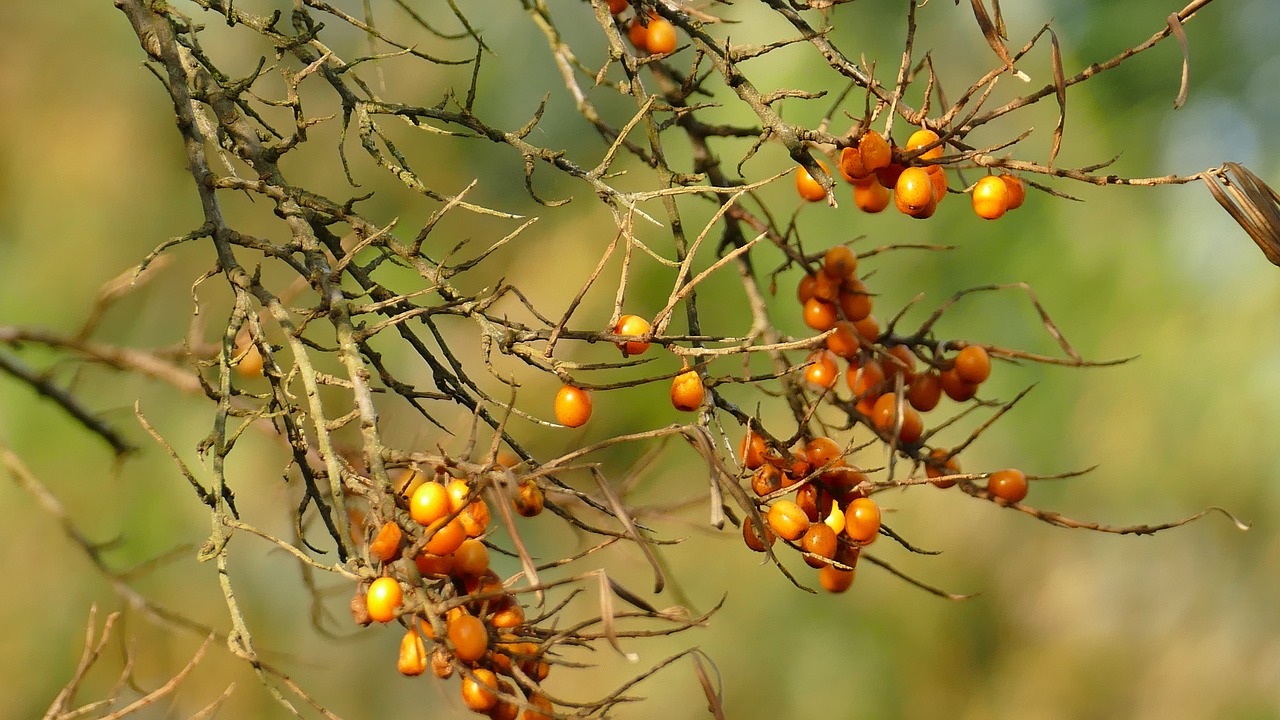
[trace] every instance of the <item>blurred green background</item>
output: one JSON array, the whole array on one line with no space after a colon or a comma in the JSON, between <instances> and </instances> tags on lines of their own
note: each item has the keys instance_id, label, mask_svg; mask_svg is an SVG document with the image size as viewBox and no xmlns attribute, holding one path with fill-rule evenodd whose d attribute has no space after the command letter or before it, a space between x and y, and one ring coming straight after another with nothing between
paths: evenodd
<instances>
[{"instance_id":1,"label":"blurred green background","mask_svg":"<svg viewBox=\"0 0 1280 720\"><path fill-rule=\"evenodd\" d=\"M953 253L893 252L864 262L882 319L923 291L914 321L961 287L1027 281L1075 347L1092 360L1137 356L1125 366L1082 370L999 365L991 393L1005 398L1034 382L1034 392L964 455L966 470L1017 466L1039 475L1100 466L1084 478L1035 484L1029 502L1073 517L1119 525L1163 522L1222 505L1253 525L1243 533L1219 515L1149 538L1055 529L1017 513L929 487L885 497L893 528L941 557L914 556L880 542L877 554L931 584L981 595L965 602L942 601L865 564L846 596L806 595L742 548L735 534L709 532L700 502L678 520L654 519L664 534L689 540L666 554L676 587L653 602L707 608L728 597L708 627L663 640L624 643L648 664L695 644L715 663L728 717L958 718L1280 718L1280 492L1274 456L1280 410L1280 276L1199 184L1149 189L1054 184L1083 203L1032 192L1024 208L993 224L975 219L964 198L951 198L930 222L859 214L843 196L840 209L806 206L797 221L809 251L865 234L856 249L894 242L945 243ZM201 220L168 103L122 14L106 0L0 4L0 323L76 333L100 285ZM211 406L150 381L77 364L34 346L18 354L70 386L143 449L122 463L29 388L0 376L0 437L64 503L72 520L91 539L111 542L105 562L121 571L179 552L126 582L147 597L225 631L227 622L213 567L194 562L194 549L208 534L208 517L169 460L137 427L133 402L200 473L194 446L212 427ZM1186 26L1192 55L1190 100L1175 113L1180 56L1172 41L1071 92L1061 166L1086 165L1118 155L1115 173L1138 176L1190 173L1233 159L1280 185L1280 155L1271 139L1280 110L1279 10L1272 0L1219 0ZM90 605L125 612L121 633L133 643L137 684L155 688L191 655L199 639L158 625L127 607L31 496L7 479L0 483L4 640L0 645L0 718L39 717L74 670ZM339 639L316 631L297 567L284 555L238 535L231 575L260 652L342 718L467 717L453 683L401 678L392 668L399 632L350 629L343 615L349 587L325 594ZM553 103L531 141L592 164L602 145L572 111L542 38L515 2L476 12L495 54L485 60L480 109L495 123L518 128L548 90ZM570 298L614 231L588 190L540 169L538 191L551 198L575 196L487 265L475 288L504 275L548 310ZM1004 3L1014 46L1052 17L1069 73L1148 38L1178 4L1156 0ZM174 249L170 266L112 310L93 338L143 348L179 344L191 327L190 283L214 261L206 245ZM474 199L517 212L541 212L523 196L519 160L505 148L405 135L424 175L448 193L479 177ZM283 717L246 665L216 646L178 694L139 717L186 717L235 683L221 717ZM1054 349L1023 296L1007 293L971 298L945 317L938 333L1046 352ZM920 47L932 47L949 97L993 62L967 8L934 1L921 11ZM281 448L252 434L232 460L239 501L259 524L285 532L298 489L281 481ZM543 433L532 443L539 453L680 420L649 386L597 398L597 419L582 433ZM864 0L834 10L836 45L895 66L903 26L900 3ZM620 718L708 717L689 661L681 661L637 689L649 701L617 710ZM745 67L760 88L841 89L806 44ZM674 445L642 479L639 496L650 501L697 498L706 482L692 452ZM357 178L382 192L367 209L383 222L400 216L404 235L436 208L387 186L351 142ZM552 690L582 700L625 680L639 668L601 650L598 669L552 675ZM736 280L726 272L699 291L707 331L744 333ZM468 75L389 62L386 83L428 105ZM284 168L336 197L347 193L331 149L337 130L321 127L308 160ZM581 1L551 0L563 34L589 64L600 62L604 44ZM753 2L703 8L741 22L712 30L748 43L790 35ZM1002 137L1035 126L1016 154L1044 160L1056 114L1049 102L1000 125ZM672 276L652 262L639 264L629 301L644 314L660 309ZM460 446L402 409L386 409L388 434L404 444ZM226 198L239 227L277 236L268 208ZM585 328L607 321L615 279L591 292L575 320ZM774 317L787 332L805 333L791 298L795 272L781 277ZM80 697L97 700L110 687L125 650L116 642ZM447 227L481 246L512 227L470 216ZM217 328L230 297L214 280L201 290L202 322ZM768 146L743 169L752 181L783 170L790 161ZM634 590L648 583L639 555L619 551L613 569ZM240 36L203 17L214 57L228 57ZM780 217L796 208L789 178L761 192ZM552 554L572 540L543 525L529 525L535 547ZM783 105L787 119L816 123L831 101ZM1048 52L1040 47L1021 65L1037 85L1050 80ZM638 448L602 458L606 472L624 476ZM605 359L612 348L564 348L573 360ZM552 384L525 372L526 393L549 398ZM254 44L228 71L247 72L264 48ZM362 39L336 30L339 51L358 55ZM464 326L457 324L464 361L479 356ZM635 107L594 92L603 109L626 114ZM640 236L664 250L662 230L642 227ZM414 3L445 23L444 3ZM752 407L757 396L731 387L733 399ZM375 3L385 28L402 17ZM674 134L669 148L677 164L687 151ZM441 412L452 427L465 427L465 415ZM687 202L691 224L707 209ZM747 148L724 143L727 159ZM730 103L719 116L743 119ZM760 268L779 261L765 250Z\"/></svg>"}]
</instances>

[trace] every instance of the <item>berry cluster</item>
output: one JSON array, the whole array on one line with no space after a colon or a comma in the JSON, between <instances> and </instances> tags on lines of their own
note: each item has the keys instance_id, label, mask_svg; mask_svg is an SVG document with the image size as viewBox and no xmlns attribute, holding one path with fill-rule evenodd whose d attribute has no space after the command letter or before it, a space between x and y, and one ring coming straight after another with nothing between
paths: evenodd
<instances>
[{"instance_id":1,"label":"berry cluster","mask_svg":"<svg viewBox=\"0 0 1280 720\"><path fill-rule=\"evenodd\" d=\"M943 141L934 130L921 129L912 133L903 149L893 145L874 129L865 131L855 144L842 148L837 166L841 176L854 186L854 203L863 212L878 213L888 207L891 195L897 208L904 214L917 218L930 218L949 192L946 171L939 161L943 155ZM1017 176L1008 173L984 176L974 184L970 192L975 213L985 219L998 219L1007 211L1020 207L1025 199L1025 186ZM826 199L826 189L801 166L796 175L797 192L807 201L817 202ZM827 164L818 160L819 165L825 173Z\"/></svg>"},{"instance_id":2,"label":"berry cluster","mask_svg":"<svg viewBox=\"0 0 1280 720\"><path fill-rule=\"evenodd\" d=\"M421 675L429 668L434 675L445 680L460 671L462 699L468 708L496 719L544 720L553 717L554 705L538 688L551 669L538 633L526 620L524 608L490 567L490 551L484 539L489 531L490 510L473 483L438 472L431 478L411 469L402 476L396 487L397 518L385 521L366 547L370 562L383 571L353 598L352 611L358 624L400 622L406 629L401 641L397 666L402 675ZM511 500L513 511L528 518L540 514L544 505L543 491L533 480L520 482ZM411 559L416 575L398 560Z\"/></svg>"}]
</instances>

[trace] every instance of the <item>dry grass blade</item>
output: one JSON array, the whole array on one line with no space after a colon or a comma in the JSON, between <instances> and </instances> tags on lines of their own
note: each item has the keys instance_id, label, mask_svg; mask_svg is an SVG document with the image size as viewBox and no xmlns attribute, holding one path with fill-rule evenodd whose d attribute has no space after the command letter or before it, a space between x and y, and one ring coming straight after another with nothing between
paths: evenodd
<instances>
[{"instance_id":1,"label":"dry grass blade","mask_svg":"<svg viewBox=\"0 0 1280 720\"><path fill-rule=\"evenodd\" d=\"M696 651L691 655L694 665L694 671L708 701L708 709L716 720L724 720L725 716L719 680L718 668L711 661L707 660L717 677L714 683L703 663L700 651Z\"/></svg>"},{"instance_id":2,"label":"dry grass blade","mask_svg":"<svg viewBox=\"0 0 1280 720\"><path fill-rule=\"evenodd\" d=\"M661 566L649 543L636 526L626 506L614 491L604 476L593 466L590 471L598 486L615 516L623 526L627 534L642 551L646 559L654 571L654 593L660 593L665 586L665 578Z\"/></svg>"},{"instance_id":3,"label":"dry grass blade","mask_svg":"<svg viewBox=\"0 0 1280 720\"><path fill-rule=\"evenodd\" d=\"M1183 58L1179 91L1174 103L1174 109L1181 108L1187 99L1189 76L1189 50L1188 41L1183 27L1177 13L1171 13L1167 20L1170 30L1180 44Z\"/></svg>"},{"instance_id":4,"label":"dry grass blade","mask_svg":"<svg viewBox=\"0 0 1280 720\"><path fill-rule=\"evenodd\" d=\"M1048 166L1052 168L1055 159L1060 149L1065 122L1066 100L1066 84L1060 45L1055 32L1050 28L1052 67L1056 96L1059 107L1059 118L1054 130L1052 146L1048 159Z\"/></svg>"},{"instance_id":5,"label":"dry grass blade","mask_svg":"<svg viewBox=\"0 0 1280 720\"><path fill-rule=\"evenodd\" d=\"M623 650L619 643L616 626L615 615L613 609L613 589L614 584L608 577L603 570L598 570L591 573L597 576L598 581L600 614L605 636L612 648L630 662L638 662L639 656L635 653L629 653Z\"/></svg>"},{"instance_id":6,"label":"dry grass blade","mask_svg":"<svg viewBox=\"0 0 1280 720\"><path fill-rule=\"evenodd\" d=\"M1273 265L1280 266L1280 195L1249 170L1236 163L1228 162L1219 169L1202 174L1202 178L1217 201L1250 236Z\"/></svg>"}]
</instances>

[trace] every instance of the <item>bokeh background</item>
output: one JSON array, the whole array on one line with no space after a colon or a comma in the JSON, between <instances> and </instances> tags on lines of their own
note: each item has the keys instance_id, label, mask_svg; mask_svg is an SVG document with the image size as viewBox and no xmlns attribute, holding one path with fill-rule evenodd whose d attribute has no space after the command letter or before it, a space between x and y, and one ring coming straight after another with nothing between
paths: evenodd
<instances>
[{"instance_id":1,"label":"bokeh background","mask_svg":"<svg viewBox=\"0 0 1280 720\"><path fill-rule=\"evenodd\" d=\"M1017 466L1039 475L1099 466L1083 478L1034 484L1029 502L1074 517L1119 525L1162 522L1221 505L1253 526L1244 533L1220 515L1148 538L1052 528L1021 514L928 487L885 497L894 529L941 556L914 556L881 542L879 555L929 583L978 597L949 603L866 565L846 596L806 595L742 548L735 534L705 529L705 505L653 520L665 534L688 540L665 554L674 587L653 602L706 610L726 598L710 625L669 639L625 644L648 664L696 644L716 666L727 717L957 718L1280 718L1280 485L1275 457L1280 406L1280 276L1199 184L1146 189L1054 184L1081 202L1032 193L1025 207L994 224L974 218L962 197L944 204L930 222L810 205L796 220L810 250L865 235L855 248L898 242L954 244L952 253L893 252L866 262L882 318L923 292L915 320L957 289L988 283L1027 281L1074 345L1089 359L1135 358L1123 366L1089 369L999 365L991 393L1004 397L1035 383L1026 400L964 455L966 470ZM0 4L0 323L77 333L99 288L161 242L199 225L199 210L166 99L123 16L105 0ZM103 558L135 592L221 630L228 624L214 568L194 561L209 519L171 462L137 427L133 402L196 469L195 445L212 427L211 406L146 379L84 366L33 346L5 349L68 385L143 448L122 463L28 387L0 376L0 437L55 494L86 537L109 543ZM1189 101L1175 113L1180 54L1173 41L1071 92L1061 165L1085 165L1116 156L1115 172L1139 177L1194 172L1233 159L1280 185L1280 156L1271 140L1280 114L1279 10L1271 0L1218 0L1187 26L1192 60ZM125 612L119 632L135 651L134 681L155 688L190 656L200 639L132 611L36 501L7 478L0 482L1 593L0 718L39 717L74 670L90 606ZM466 718L454 683L402 678L393 669L397 632L350 628L342 613L351 589L321 579L335 637L318 631L297 565L245 536L236 536L231 577L261 653L342 718ZM517 128L550 91L550 110L531 140L591 163L602 147L568 103L542 37L516 2L497 3L476 14L495 53L485 59L480 107L494 123ZM539 189L547 197L575 197L571 211L555 211L486 266L475 287L503 276L552 309L573 294L614 231L587 189L540 170ZM1162 0L1046 0L1004 4L1013 46L1052 18L1069 72L1147 39L1178 6ZM94 332L96 340L146 348L176 345L192 328L191 282L214 262L207 245L179 246L153 280L118 303ZM479 178L473 198L516 212L541 212L524 197L519 159L503 147L426 138L403 132L423 174L450 193ZM215 646L179 693L139 717L186 717L235 683L220 717L284 717L246 665ZM973 298L946 316L939 334L1043 351L1054 349L1024 297L1008 292ZM967 7L933 1L922 10L918 46L931 46L950 95L993 62ZM239 500L260 524L284 532L298 489L282 481L282 450L267 437L249 435L233 458ZM541 453L678 420L659 385L598 397L596 418L583 433L540 433L532 444ZM900 3L864 0L835 9L837 46L895 66L903 27ZM686 659L636 689L648 701L616 711L626 718L707 718L706 701ZM674 445L639 477L636 499L658 503L700 497L706 481L693 453ZM810 46L798 45L745 68L760 87L839 91ZM350 143L358 179L381 192L365 210L411 229L436 208L394 189ZM602 649L595 669L552 676L553 690L582 700L625 680L638 668ZM728 272L699 291L706 324L727 335L745 331L740 288ZM285 168L337 197L347 193L332 149L337 130L321 126L311 156ZM429 104L467 76L389 62L384 82ZM563 33L587 62L599 62L605 46L581 1L549 0ZM740 23L715 29L748 43L788 36L760 6L706 7ZM234 72L248 72L264 49L208 17L208 46ZM1049 102L1001 126L991 137L1035 129L1017 153L1045 159L1056 114ZM460 446L402 409L385 410L390 436L406 444ZM641 262L629 301L652 313L664 303L669 271ZM196 335L210 341L230 297L215 280L200 290ZM790 272L781 277L773 314L784 331L803 335ZM80 695L86 702L107 693L126 650L115 642ZM242 228L278 235L267 208L228 197L229 211ZM512 229L495 221L460 217L447 231L480 244ZM612 279L591 293L578 317L584 326L606 322L613 293ZM619 552L610 570L635 590L649 583L638 555ZM783 151L768 146L743 169L754 180L787 168ZM536 549L549 554L576 541L546 523L529 531ZM781 217L799 205L786 179L761 193ZM787 118L816 123L831 103L784 104ZM1048 52L1040 47L1022 66L1038 84L1050 80ZM642 449L600 458L609 473L624 477ZM531 404L551 394L549 379L522 375ZM573 359L608 358L607 348L566 348ZM461 355L475 359L474 338L459 324ZM446 23L445 3L411 3ZM362 38L337 32L343 50L357 55ZM625 114L629 104L600 97L603 109ZM677 164L687 152L675 136L668 147ZM450 427L465 428L465 416L441 411ZM735 401L755 403L748 389L731 388ZM387 28L400 16L375 3ZM643 238L661 246L662 231L645 228ZM743 120L731 102L720 116Z\"/></svg>"}]
</instances>

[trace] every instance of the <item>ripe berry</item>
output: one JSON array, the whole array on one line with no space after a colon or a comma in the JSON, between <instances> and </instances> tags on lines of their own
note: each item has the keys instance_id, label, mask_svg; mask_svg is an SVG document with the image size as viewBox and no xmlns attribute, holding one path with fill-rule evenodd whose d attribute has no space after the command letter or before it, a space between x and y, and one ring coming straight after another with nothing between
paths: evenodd
<instances>
[{"instance_id":1,"label":"ripe berry","mask_svg":"<svg viewBox=\"0 0 1280 720\"><path fill-rule=\"evenodd\" d=\"M396 612L403 600L403 593L398 581L390 577L379 577L371 583L366 594L366 602L369 617L374 621L386 623L395 618Z\"/></svg>"},{"instance_id":2,"label":"ripe berry","mask_svg":"<svg viewBox=\"0 0 1280 720\"><path fill-rule=\"evenodd\" d=\"M830 277L840 281L853 277L857 267L857 256L850 248L844 245L835 245L825 253L822 272Z\"/></svg>"},{"instance_id":3,"label":"ripe berry","mask_svg":"<svg viewBox=\"0 0 1280 720\"><path fill-rule=\"evenodd\" d=\"M873 406L871 417L874 425L882 432L891 433L897 420L896 415L899 409L897 399L893 393L886 393L878 398ZM922 420L918 412L909 405L903 404L900 408L903 420L897 437L906 445L918 440L923 430Z\"/></svg>"},{"instance_id":4,"label":"ripe berry","mask_svg":"<svg viewBox=\"0 0 1280 720\"><path fill-rule=\"evenodd\" d=\"M941 448L934 448L926 460L925 472L935 486L944 489L954 486L957 481L953 479L940 480L936 479L949 475L961 473L958 461L953 455L949 457L949 451Z\"/></svg>"},{"instance_id":5,"label":"ripe berry","mask_svg":"<svg viewBox=\"0 0 1280 720\"><path fill-rule=\"evenodd\" d=\"M422 638L416 630L411 629L406 632L401 641L397 664L398 671L407 676L416 676L421 674L427 669L428 657L425 644Z\"/></svg>"},{"instance_id":6,"label":"ripe berry","mask_svg":"<svg viewBox=\"0 0 1280 720\"><path fill-rule=\"evenodd\" d=\"M932 216L936 208L937 203L933 183L927 171L920 167L911 167L904 170L899 177L895 186L895 204L901 212L910 216L923 219Z\"/></svg>"},{"instance_id":7,"label":"ripe berry","mask_svg":"<svg viewBox=\"0 0 1280 720\"><path fill-rule=\"evenodd\" d=\"M941 382L936 371L932 371L915 376L906 392L906 398L913 408L921 412L927 412L935 408L940 400L942 392Z\"/></svg>"},{"instance_id":8,"label":"ripe berry","mask_svg":"<svg viewBox=\"0 0 1280 720\"><path fill-rule=\"evenodd\" d=\"M520 717L520 720L552 720L554 711L554 705L543 695L535 693L529 695L528 700L530 707L524 710Z\"/></svg>"},{"instance_id":9,"label":"ripe berry","mask_svg":"<svg viewBox=\"0 0 1280 720\"><path fill-rule=\"evenodd\" d=\"M942 389L948 397L957 402L963 402L975 397L978 388L977 384L967 382L960 378L953 368L940 373L939 378Z\"/></svg>"},{"instance_id":10,"label":"ripe berry","mask_svg":"<svg viewBox=\"0 0 1280 720\"><path fill-rule=\"evenodd\" d=\"M827 349L839 357L850 359L856 356L860 348L857 331L852 323L846 320L836 322L833 332L826 340Z\"/></svg>"},{"instance_id":11,"label":"ripe berry","mask_svg":"<svg viewBox=\"0 0 1280 720\"><path fill-rule=\"evenodd\" d=\"M826 389L833 388L839 376L839 371L835 360L836 356L828 350L820 350L811 354L806 361L808 365L805 369L804 374L807 382L817 387Z\"/></svg>"},{"instance_id":12,"label":"ripe berry","mask_svg":"<svg viewBox=\"0 0 1280 720\"><path fill-rule=\"evenodd\" d=\"M844 570L829 564L819 569L819 583L823 589L830 593L837 594L847 591L853 583L855 578L855 570Z\"/></svg>"},{"instance_id":13,"label":"ripe berry","mask_svg":"<svg viewBox=\"0 0 1280 720\"><path fill-rule=\"evenodd\" d=\"M854 326L862 340L868 343L873 343L877 341L881 334L881 329L877 319L873 315L869 315L854 322Z\"/></svg>"},{"instance_id":14,"label":"ripe berry","mask_svg":"<svg viewBox=\"0 0 1280 720\"><path fill-rule=\"evenodd\" d=\"M846 524L845 530L847 535L855 541L862 544L868 544L874 541L877 536L881 523L881 515L879 507L875 501L869 498L861 497L853 500L845 510Z\"/></svg>"},{"instance_id":15,"label":"ripe berry","mask_svg":"<svg viewBox=\"0 0 1280 720\"><path fill-rule=\"evenodd\" d=\"M462 612L449 619L447 630L447 635L450 642L458 659L466 663L475 662L485 655L489 647L489 637L488 630L480 619L472 615Z\"/></svg>"},{"instance_id":16,"label":"ripe berry","mask_svg":"<svg viewBox=\"0 0 1280 720\"><path fill-rule=\"evenodd\" d=\"M889 190L878 182L870 182L868 183L855 185L853 195L855 206L864 212L873 214L878 213L887 208L892 198Z\"/></svg>"},{"instance_id":17,"label":"ripe berry","mask_svg":"<svg viewBox=\"0 0 1280 720\"><path fill-rule=\"evenodd\" d=\"M803 312L804 322L811 328L819 332L824 332L832 328L838 320L836 304L821 300L816 297L811 297L804 305Z\"/></svg>"},{"instance_id":18,"label":"ripe berry","mask_svg":"<svg viewBox=\"0 0 1280 720\"><path fill-rule=\"evenodd\" d=\"M485 668L477 668L472 671L472 677L463 677L461 688L462 698L467 707L476 712L483 713L493 708L499 702L496 693L498 686L498 681L496 676L492 671Z\"/></svg>"},{"instance_id":19,"label":"ripe berry","mask_svg":"<svg viewBox=\"0 0 1280 720\"><path fill-rule=\"evenodd\" d=\"M937 142L939 137L934 131L927 129L922 129L914 132L909 138L905 146L905 152L910 153ZM926 161L935 160L943 155L943 146L939 144L918 156L917 161Z\"/></svg>"},{"instance_id":20,"label":"ripe berry","mask_svg":"<svg viewBox=\"0 0 1280 720\"><path fill-rule=\"evenodd\" d=\"M996 497L1010 503L1016 503L1024 499L1028 493L1028 482L1024 473L1016 469L1006 469L991 474L988 479L987 490Z\"/></svg>"},{"instance_id":21,"label":"ripe berry","mask_svg":"<svg viewBox=\"0 0 1280 720\"><path fill-rule=\"evenodd\" d=\"M696 370L688 370L676 376L673 380L670 391L670 395L673 406L678 410L688 412L694 411L701 407L705 397L705 391L703 383Z\"/></svg>"},{"instance_id":22,"label":"ripe berry","mask_svg":"<svg viewBox=\"0 0 1280 720\"><path fill-rule=\"evenodd\" d=\"M592 410L592 401L587 391L577 387L566 384L560 388L555 398L554 409L557 420L560 424L572 428L580 427L586 423L590 418Z\"/></svg>"},{"instance_id":23,"label":"ripe berry","mask_svg":"<svg viewBox=\"0 0 1280 720\"><path fill-rule=\"evenodd\" d=\"M429 538L424 548L425 552L435 555L443 556L455 552L468 537L466 530L459 518L448 520L441 518L428 526L425 533Z\"/></svg>"},{"instance_id":24,"label":"ripe berry","mask_svg":"<svg viewBox=\"0 0 1280 720\"><path fill-rule=\"evenodd\" d=\"M647 28L641 24L638 14L631 22L628 28L628 37L631 43L639 50L647 52L648 32Z\"/></svg>"},{"instance_id":25,"label":"ripe berry","mask_svg":"<svg viewBox=\"0 0 1280 720\"><path fill-rule=\"evenodd\" d=\"M866 415L870 415L873 405L883 390L885 377L879 362L875 360L867 360L859 364L851 362L846 371L846 377L847 383L853 393L854 399L858 401L858 410Z\"/></svg>"},{"instance_id":26,"label":"ripe berry","mask_svg":"<svg viewBox=\"0 0 1280 720\"><path fill-rule=\"evenodd\" d=\"M972 192L972 203L975 213L985 219L997 219L1003 215L1009 207L1009 194L1007 184L996 176L989 175L980 179L975 185Z\"/></svg>"},{"instance_id":27,"label":"ripe berry","mask_svg":"<svg viewBox=\"0 0 1280 720\"><path fill-rule=\"evenodd\" d=\"M754 520L749 516L743 519L742 525L743 539L748 548L756 552L765 552L768 546L772 546L776 539L772 530L766 525L763 535L761 533Z\"/></svg>"},{"instance_id":28,"label":"ripe berry","mask_svg":"<svg viewBox=\"0 0 1280 720\"><path fill-rule=\"evenodd\" d=\"M748 431L741 442L739 448L739 456L745 469L754 470L764 465L767 452L767 446L763 437L753 431Z\"/></svg>"},{"instance_id":29,"label":"ripe berry","mask_svg":"<svg viewBox=\"0 0 1280 720\"><path fill-rule=\"evenodd\" d=\"M811 522L805 512L797 503L790 500L782 499L773 503L768 510L767 517L770 526L777 535L789 541L794 541L802 537L809 528Z\"/></svg>"},{"instance_id":30,"label":"ripe berry","mask_svg":"<svg viewBox=\"0 0 1280 720\"><path fill-rule=\"evenodd\" d=\"M856 147L844 147L841 152L837 168L845 179L856 186L862 186L872 175L872 170L866 168L861 151Z\"/></svg>"},{"instance_id":31,"label":"ripe berry","mask_svg":"<svg viewBox=\"0 0 1280 720\"><path fill-rule=\"evenodd\" d=\"M820 468L840 460L842 447L829 437L816 437L807 443L805 447L805 453L807 461L815 468Z\"/></svg>"},{"instance_id":32,"label":"ripe berry","mask_svg":"<svg viewBox=\"0 0 1280 720\"><path fill-rule=\"evenodd\" d=\"M453 554L453 571L460 575L470 577L477 577L484 574L489 568L490 556L487 548L480 540L469 538L462 542Z\"/></svg>"},{"instance_id":33,"label":"ripe berry","mask_svg":"<svg viewBox=\"0 0 1280 720\"><path fill-rule=\"evenodd\" d=\"M885 188L895 188L898 180L905 167L899 163L891 162L890 164L875 171L878 182Z\"/></svg>"},{"instance_id":34,"label":"ripe berry","mask_svg":"<svg viewBox=\"0 0 1280 720\"><path fill-rule=\"evenodd\" d=\"M1022 205L1026 196L1026 189L1024 184L1019 177L1007 173L1003 173L998 177L1005 183L1008 194L1008 209L1012 210L1016 209Z\"/></svg>"},{"instance_id":35,"label":"ripe berry","mask_svg":"<svg viewBox=\"0 0 1280 720\"><path fill-rule=\"evenodd\" d=\"M484 534L489 524L491 516L487 503L482 499L475 499L457 516L468 538L477 538Z\"/></svg>"},{"instance_id":36,"label":"ripe berry","mask_svg":"<svg viewBox=\"0 0 1280 720\"><path fill-rule=\"evenodd\" d=\"M640 316L630 314L621 316L613 328L613 333L617 335L632 336L642 336L648 333L651 329L650 323ZM650 342L634 341L617 342L616 345L625 357L641 354L649 348Z\"/></svg>"},{"instance_id":37,"label":"ripe berry","mask_svg":"<svg viewBox=\"0 0 1280 720\"><path fill-rule=\"evenodd\" d=\"M807 169L802 166L797 168L796 181L796 187L799 194L803 199L812 202L823 201L826 197L826 189L811 175ZM825 173L827 166L822 161L816 161Z\"/></svg>"},{"instance_id":38,"label":"ripe berry","mask_svg":"<svg viewBox=\"0 0 1280 720\"><path fill-rule=\"evenodd\" d=\"M954 361L954 370L957 377L961 380L976 385L986 381L990 375L991 365L989 355L985 348L975 345L971 345L960 350Z\"/></svg>"},{"instance_id":39,"label":"ripe berry","mask_svg":"<svg viewBox=\"0 0 1280 720\"><path fill-rule=\"evenodd\" d=\"M825 521L811 525L800 539L801 550L816 557L805 556L805 562L812 567L819 568L829 565L829 560L834 556L838 542L836 532Z\"/></svg>"},{"instance_id":40,"label":"ripe berry","mask_svg":"<svg viewBox=\"0 0 1280 720\"><path fill-rule=\"evenodd\" d=\"M947 180L945 172L941 166L931 165L927 169L933 189L936 203L940 203L947 197L948 189Z\"/></svg>"},{"instance_id":41,"label":"ripe berry","mask_svg":"<svg viewBox=\"0 0 1280 720\"><path fill-rule=\"evenodd\" d=\"M871 314L873 307L872 298L863 282L855 278L841 292L839 298L840 308L847 320L855 323L864 319Z\"/></svg>"},{"instance_id":42,"label":"ripe berry","mask_svg":"<svg viewBox=\"0 0 1280 720\"><path fill-rule=\"evenodd\" d=\"M246 338L243 342L237 342L233 354L233 359L238 356L239 360L234 366L238 374L246 378L261 377L263 373L264 361L258 346Z\"/></svg>"},{"instance_id":43,"label":"ripe berry","mask_svg":"<svg viewBox=\"0 0 1280 720\"><path fill-rule=\"evenodd\" d=\"M401 528L393 521L389 521L383 525L378 534L370 544L369 549L370 556L384 563L392 560L398 555L402 536Z\"/></svg>"},{"instance_id":44,"label":"ripe berry","mask_svg":"<svg viewBox=\"0 0 1280 720\"><path fill-rule=\"evenodd\" d=\"M674 51L677 45L677 38L675 27L666 19L656 16L651 16L646 36L646 49L652 54L666 54Z\"/></svg>"},{"instance_id":45,"label":"ripe berry","mask_svg":"<svg viewBox=\"0 0 1280 720\"><path fill-rule=\"evenodd\" d=\"M893 383L897 375L902 375L905 384L910 384L914 378L916 363L915 355L907 345L896 345L887 349L887 356L881 362L882 368L885 372L886 382Z\"/></svg>"},{"instance_id":46,"label":"ripe berry","mask_svg":"<svg viewBox=\"0 0 1280 720\"><path fill-rule=\"evenodd\" d=\"M608 0L608 4L611 14L617 15L625 11L629 6L629 0Z\"/></svg>"},{"instance_id":47,"label":"ripe berry","mask_svg":"<svg viewBox=\"0 0 1280 720\"><path fill-rule=\"evenodd\" d=\"M409 509L412 518L420 524L426 526L444 517L450 513L449 500L445 487L437 482L432 481L421 483L411 496Z\"/></svg>"},{"instance_id":48,"label":"ripe berry","mask_svg":"<svg viewBox=\"0 0 1280 720\"><path fill-rule=\"evenodd\" d=\"M800 280L797 287L797 298L801 305L805 304L808 300L814 296L814 288L817 276L805 274Z\"/></svg>"},{"instance_id":49,"label":"ripe berry","mask_svg":"<svg viewBox=\"0 0 1280 720\"><path fill-rule=\"evenodd\" d=\"M869 172L875 172L890 165L892 157L892 151L890 145L881 134L874 130L869 130L859 139L859 148L863 165Z\"/></svg>"}]
</instances>

